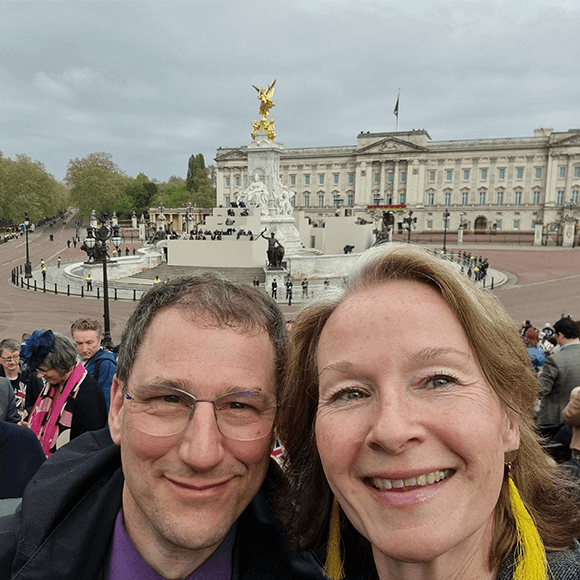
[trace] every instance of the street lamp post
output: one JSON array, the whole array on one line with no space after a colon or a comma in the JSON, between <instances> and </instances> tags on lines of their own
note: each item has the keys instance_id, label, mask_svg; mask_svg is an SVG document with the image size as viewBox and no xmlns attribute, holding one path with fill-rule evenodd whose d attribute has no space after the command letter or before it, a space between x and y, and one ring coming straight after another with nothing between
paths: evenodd
<instances>
[{"instance_id":1,"label":"street lamp post","mask_svg":"<svg viewBox=\"0 0 580 580\"><path fill-rule=\"evenodd\" d=\"M448 219L450 216L450 214L446 208L445 211L443 215L444 223L444 230L443 251L445 255L446 253L446 236L448 225Z\"/></svg>"},{"instance_id":2,"label":"street lamp post","mask_svg":"<svg viewBox=\"0 0 580 580\"><path fill-rule=\"evenodd\" d=\"M29 279L32 278L32 268L29 256L29 245L28 234L29 230L30 222L28 215L28 211L25 211L24 218L24 224L26 240L26 251L25 274L25 278Z\"/></svg>"},{"instance_id":3,"label":"street lamp post","mask_svg":"<svg viewBox=\"0 0 580 580\"><path fill-rule=\"evenodd\" d=\"M112 228L106 224L104 224L95 231L92 227L87 227L87 236L84 242L88 249L87 252L90 262L91 258L96 262L102 262L103 268L103 276L104 322L103 345L106 349L112 349L114 345L112 341L110 326L109 298L108 293L107 263L110 259L108 253L108 248L106 242L109 238L117 250L123 241L119 235L119 230L118 225Z\"/></svg>"},{"instance_id":4,"label":"street lamp post","mask_svg":"<svg viewBox=\"0 0 580 580\"><path fill-rule=\"evenodd\" d=\"M408 243L410 243L410 241L411 231L412 227L416 227L417 217L413 218L413 211L409 211L409 215L402 220L408 232Z\"/></svg>"}]
</instances>

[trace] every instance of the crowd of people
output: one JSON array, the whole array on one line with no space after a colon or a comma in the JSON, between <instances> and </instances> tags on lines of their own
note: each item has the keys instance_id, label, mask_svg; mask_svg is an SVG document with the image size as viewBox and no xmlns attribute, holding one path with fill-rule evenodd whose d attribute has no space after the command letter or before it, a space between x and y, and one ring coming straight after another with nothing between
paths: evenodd
<instances>
[{"instance_id":1,"label":"crowd of people","mask_svg":"<svg viewBox=\"0 0 580 580\"><path fill-rule=\"evenodd\" d=\"M566 422L580 454L579 396L567 383L580 341L579 325L566 316L542 332L525 323L520 330L494 298L457 271L457 267L412 245L376 246L362 255L357 269L340 288L328 288L298 314L290 333L271 293L206 272L156 283L141 299L123 331L118 357L102 349L100 325L86 318L73 322L70 337L38 329L22 342L2 341L1 362L17 406L14 428L36 436L36 473L22 491L22 508L0 520L0 570L9 570L8 578L152 578L392 580L427 579L571 580L580 577L580 490L568 463L578 457L559 458L538 430ZM553 338L557 344L548 354L542 343ZM274 445L280 445L283 453L272 459Z\"/></svg>"}]
</instances>

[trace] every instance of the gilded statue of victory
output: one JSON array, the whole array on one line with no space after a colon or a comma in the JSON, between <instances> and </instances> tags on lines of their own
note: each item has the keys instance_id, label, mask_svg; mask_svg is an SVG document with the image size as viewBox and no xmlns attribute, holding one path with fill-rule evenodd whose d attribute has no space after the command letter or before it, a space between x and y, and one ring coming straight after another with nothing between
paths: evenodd
<instances>
[{"instance_id":1,"label":"gilded statue of victory","mask_svg":"<svg viewBox=\"0 0 580 580\"><path fill-rule=\"evenodd\" d=\"M252 122L253 129L251 133L253 140L259 130L265 130L269 140L271 141L275 140L274 123L273 119L268 120L270 109L275 106L272 100L276 81L275 79L266 89L259 88L253 85L252 85L258 93L257 97L260 101L259 114L262 116L259 122L255 120Z\"/></svg>"}]
</instances>

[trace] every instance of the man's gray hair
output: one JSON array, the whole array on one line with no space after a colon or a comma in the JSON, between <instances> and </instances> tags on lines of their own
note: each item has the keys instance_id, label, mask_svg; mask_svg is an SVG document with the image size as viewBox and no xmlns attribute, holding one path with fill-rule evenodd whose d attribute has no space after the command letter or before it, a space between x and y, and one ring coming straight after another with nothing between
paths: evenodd
<instances>
[{"instance_id":1,"label":"man's gray hair","mask_svg":"<svg viewBox=\"0 0 580 580\"><path fill-rule=\"evenodd\" d=\"M16 340L11 338L7 338L0 341L0 352L5 349L9 351L16 351L20 352L21 348L21 344Z\"/></svg>"},{"instance_id":2,"label":"man's gray hair","mask_svg":"<svg viewBox=\"0 0 580 580\"><path fill-rule=\"evenodd\" d=\"M122 335L117 365L117 377L122 383L125 390L134 362L138 355L149 325L156 314L165 309L175 308L180 310L193 322L200 317L205 324L212 324L219 328L228 328L252 334L267 333L273 345L275 356L274 362L276 385L278 385L284 368L288 344L288 334L283 316L276 302L266 294L248 285L232 282L219 275L208 271L175 278L154 286L144 294L128 321Z\"/></svg>"},{"instance_id":3,"label":"man's gray hair","mask_svg":"<svg viewBox=\"0 0 580 580\"><path fill-rule=\"evenodd\" d=\"M59 333L54 333L55 343L54 341L53 352L49 353L41 364L49 368L53 368L62 373L66 373L76 366L78 361L77 356L77 349L75 344L71 338Z\"/></svg>"}]
</instances>

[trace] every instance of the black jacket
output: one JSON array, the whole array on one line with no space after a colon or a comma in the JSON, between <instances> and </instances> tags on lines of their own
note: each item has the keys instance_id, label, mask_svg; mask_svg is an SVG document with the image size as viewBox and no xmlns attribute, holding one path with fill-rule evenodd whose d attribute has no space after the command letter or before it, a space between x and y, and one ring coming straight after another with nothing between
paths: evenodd
<instances>
[{"instance_id":1,"label":"black jacket","mask_svg":"<svg viewBox=\"0 0 580 580\"><path fill-rule=\"evenodd\" d=\"M116 517L121 505L124 478L121 467L120 449L111 440L108 429L87 433L64 446L45 462L24 492L23 502L15 514L0 519L0 579L37 580L106 580L110 546ZM233 555L233 580L320 580L324 577L320 566L311 554L292 550L282 526L273 518L272 499L277 480L281 475L279 467L272 461L264 483L257 495L237 520L237 531Z\"/></svg>"}]
</instances>

